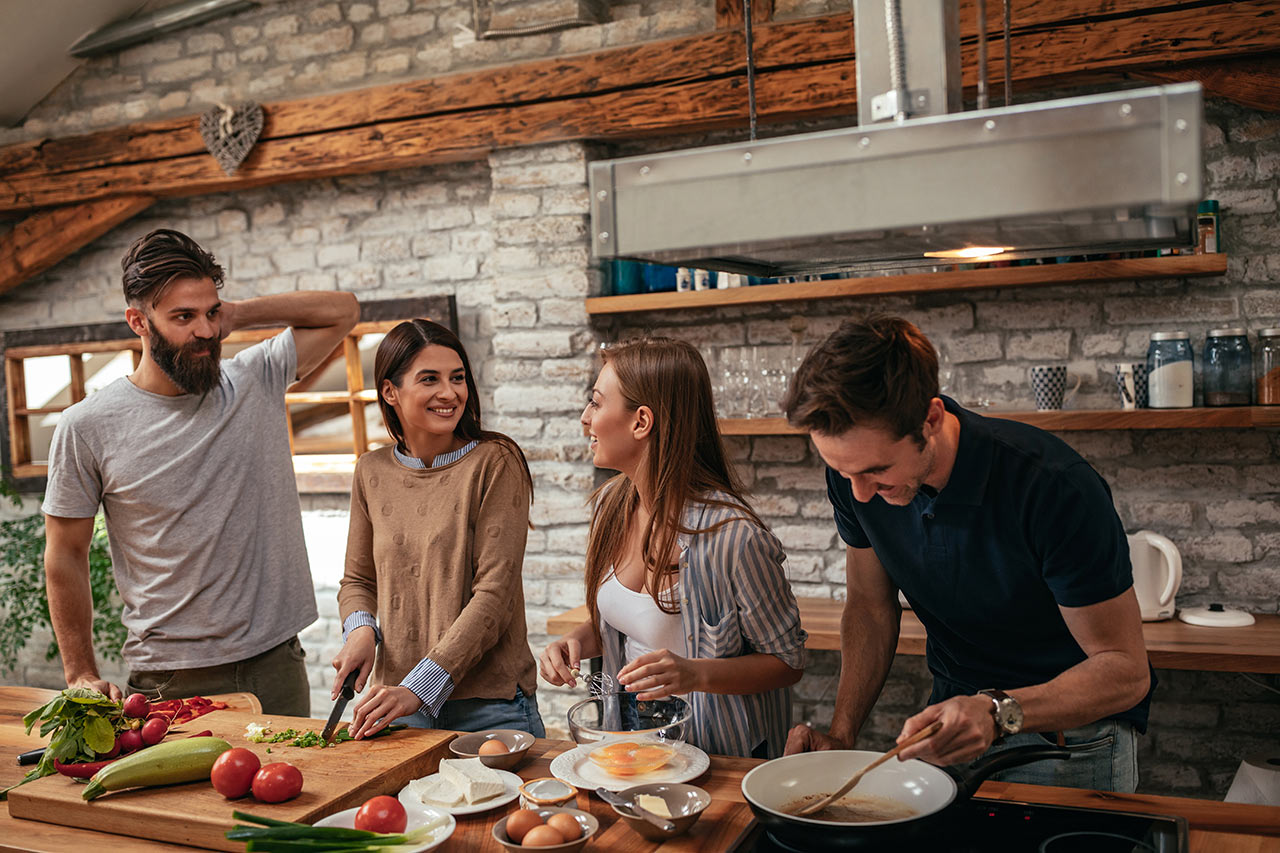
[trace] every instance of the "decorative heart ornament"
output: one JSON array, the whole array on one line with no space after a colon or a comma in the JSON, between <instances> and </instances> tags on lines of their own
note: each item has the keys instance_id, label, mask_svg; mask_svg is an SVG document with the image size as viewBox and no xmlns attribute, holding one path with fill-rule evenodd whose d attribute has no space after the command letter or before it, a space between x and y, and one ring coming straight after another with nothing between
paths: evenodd
<instances>
[{"instance_id":1,"label":"decorative heart ornament","mask_svg":"<svg viewBox=\"0 0 1280 853\"><path fill-rule=\"evenodd\" d=\"M258 103L246 102L234 108L225 104L220 104L202 114L200 122L200 132L207 148L228 176L232 175L249 154L261 134L264 124L264 111Z\"/></svg>"}]
</instances>

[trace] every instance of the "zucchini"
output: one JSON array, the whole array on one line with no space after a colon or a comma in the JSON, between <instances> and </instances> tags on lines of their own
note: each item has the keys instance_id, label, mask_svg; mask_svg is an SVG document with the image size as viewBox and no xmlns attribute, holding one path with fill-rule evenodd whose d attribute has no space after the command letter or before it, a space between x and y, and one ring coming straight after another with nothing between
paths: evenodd
<instances>
[{"instance_id":1,"label":"zucchini","mask_svg":"<svg viewBox=\"0 0 1280 853\"><path fill-rule=\"evenodd\" d=\"M157 744L138 751L115 761L94 775L82 794L84 800L91 800L107 792L133 787L162 785L209 779L214 760L232 746L226 741L215 737L195 737Z\"/></svg>"}]
</instances>

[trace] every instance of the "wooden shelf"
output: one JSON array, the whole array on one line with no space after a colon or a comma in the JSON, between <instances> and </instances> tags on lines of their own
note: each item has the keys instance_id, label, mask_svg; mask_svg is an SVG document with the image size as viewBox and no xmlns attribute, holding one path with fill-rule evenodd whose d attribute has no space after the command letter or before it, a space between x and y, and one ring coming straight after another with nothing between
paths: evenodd
<instances>
[{"instance_id":1,"label":"wooden shelf","mask_svg":"<svg viewBox=\"0 0 1280 853\"><path fill-rule=\"evenodd\" d=\"M587 315L603 315L682 308L698 308L795 301L999 288L1048 286L1070 284L1223 275L1227 268L1227 256L1223 254L1204 254L997 268L865 277L688 292L668 292L592 297L586 299Z\"/></svg>"},{"instance_id":2,"label":"wooden shelf","mask_svg":"<svg viewBox=\"0 0 1280 853\"><path fill-rule=\"evenodd\" d=\"M1280 673L1280 614L1255 614L1256 624L1243 628L1216 628L1193 626L1176 619L1143 623L1145 642L1152 665L1158 668L1185 670L1263 673ZM798 598L802 626L808 633L807 648L815 650L840 650L840 624L843 602L826 599ZM903 609L897 654L924 655L926 632L912 610ZM584 605L547 619L547 631L551 634L564 634L589 618Z\"/></svg>"},{"instance_id":3,"label":"wooden shelf","mask_svg":"<svg viewBox=\"0 0 1280 853\"><path fill-rule=\"evenodd\" d=\"M1253 406L1212 408L1067 411L977 411L985 416L1017 421L1051 431L1130 429L1271 428L1280 427L1280 406ZM770 418L722 419L718 421L722 435L764 436L769 435L804 435L804 431L790 426L783 417Z\"/></svg>"}]
</instances>

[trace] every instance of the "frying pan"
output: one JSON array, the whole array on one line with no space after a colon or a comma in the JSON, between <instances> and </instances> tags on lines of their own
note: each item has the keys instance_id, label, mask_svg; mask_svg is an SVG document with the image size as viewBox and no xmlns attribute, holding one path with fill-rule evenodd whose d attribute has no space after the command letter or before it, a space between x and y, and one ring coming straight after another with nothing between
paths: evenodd
<instances>
[{"instance_id":1,"label":"frying pan","mask_svg":"<svg viewBox=\"0 0 1280 853\"><path fill-rule=\"evenodd\" d=\"M889 761L867 774L859 783L855 795L884 797L913 807L915 815L897 820L865 822L833 822L793 816L782 809L807 795L833 792L854 772L879 757L883 753L861 750L838 750L803 753L768 761L751 770L742 780L742 793L759 821L776 840L798 849L854 850L923 842L945 831L957 805L969 799L987 777L999 771L1044 759L1067 760L1070 750L1051 745L1032 745L1005 750L985 757L966 768L940 768L917 759L904 762Z\"/></svg>"}]
</instances>

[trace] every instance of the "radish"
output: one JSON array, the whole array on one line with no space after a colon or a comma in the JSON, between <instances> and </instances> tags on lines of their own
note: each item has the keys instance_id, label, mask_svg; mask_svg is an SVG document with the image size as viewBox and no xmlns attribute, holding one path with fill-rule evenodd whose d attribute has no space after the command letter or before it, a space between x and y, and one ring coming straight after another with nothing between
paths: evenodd
<instances>
[{"instance_id":1,"label":"radish","mask_svg":"<svg viewBox=\"0 0 1280 853\"><path fill-rule=\"evenodd\" d=\"M151 712L151 704L147 699L145 695L140 693L135 693L128 696L124 701L122 708L122 712L124 716L134 718L145 718Z\"/></svg>"},{"instance_id":2,"label":"radish","mask_svg":"<svg viewBox=\"0 0 1280 853\"><path fill-rule=\"evenodd\" d=\"M147 720L141 728L140 733L143 743L149 746L159 743L164 737L168 730L168 722L162 718L154 717Z\"/></svg>"},{"instance_id":3,"label":"radish","mask_svg":"<svg viewBox=\"0 0 1280 853\"><path fill-rule=\"evenodd\" d=\"M141 734L138 730L130 729L120 733L118 737L118 742L123 753L131 753L143 747L143 742Z\"/></svg>"}]
</instances>

